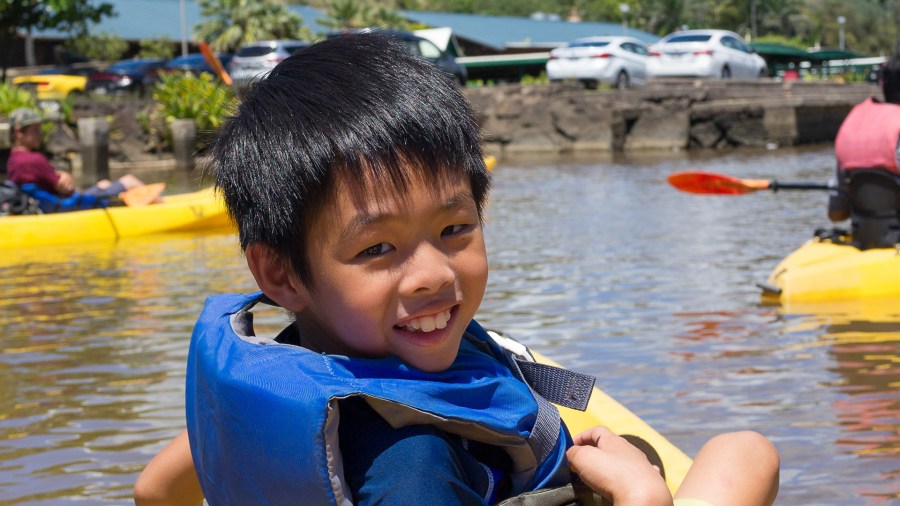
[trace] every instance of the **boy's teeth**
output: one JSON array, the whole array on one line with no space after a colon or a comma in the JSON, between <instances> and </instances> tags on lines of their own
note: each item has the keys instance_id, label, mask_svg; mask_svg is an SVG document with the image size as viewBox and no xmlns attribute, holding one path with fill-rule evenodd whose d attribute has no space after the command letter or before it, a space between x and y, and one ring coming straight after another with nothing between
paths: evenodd
<instances>
[{"instance_id":1,"label":"boy's teeth","mask_svg":"<svg viewBox=\"0 0 900 506\"><path fill-rule=\"evenodd\" d=\"M435 315L424 316L410 321L403 326L406 330L427 332L431 332L437 329L444 329L446 326L451 316L450 311L447 310Z\"/></svg>"}]
</instances>

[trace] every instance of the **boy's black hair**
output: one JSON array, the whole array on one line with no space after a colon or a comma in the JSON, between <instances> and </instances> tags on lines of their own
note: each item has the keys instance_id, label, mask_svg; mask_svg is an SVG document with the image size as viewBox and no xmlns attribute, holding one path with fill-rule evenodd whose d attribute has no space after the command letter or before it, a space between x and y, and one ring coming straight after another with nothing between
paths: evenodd
<instances>
[{"instance_id":1,"label":"boy's black hair","mask_svg":"<svg viewBox=\"0 0 900 506\"><path fill-rule=\"evenodd\" d=\"M247 93L236 114L224 124L212 152L217 187L223 194L229 213L238 225L241 247L263 244L281 261L286 261L302 283L313 286L308 259L309 229L317 213L333 198L338 176L352 185L352 189L366 191L377 185L401 192L413 175L423 174L428 182L461 176L468 177L480 214L489 189L490 177L485 167L476 116L457 86L439 69L383 35L363 34L325 40L302 49L276 66L269 75Z\"/></svg>"}]
</instances>

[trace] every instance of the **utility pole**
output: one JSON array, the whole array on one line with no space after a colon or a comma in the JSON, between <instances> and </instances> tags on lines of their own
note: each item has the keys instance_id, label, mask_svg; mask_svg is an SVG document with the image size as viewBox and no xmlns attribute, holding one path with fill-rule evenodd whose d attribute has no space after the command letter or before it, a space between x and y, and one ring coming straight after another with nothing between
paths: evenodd
<instances>
[{"instance_id":1,"label":"utility pole","mask_svg":"<svg viewBox=\"0 0 900 506\"><path fill-rule=\"evenodd\" d=\"M622 13L623 19L622 21L623 35L627 35L628 23L627 16L630 11L630 7L628 4L622 3L619 7L620 12Z\"/></svg>"},{"instance_id":2,"label":"utility pole","mask_svg":"<svg viewBox=\"0 0 900 506\"><path fill-rule=\"evenodd\" d=\"M844 31L844 26L846 22L846 18L843 16L838 16L837 21L839 25L839 48L843 51L845 48Z\"/></svg>"},{"instance_id":3,"label":"utility pole","mask_svg":"<svg viewBox=\"0 0 900 506\"><path fill-rule=\"evenodd\" d=\"M181 30L181 46L182 56L187 56L188 52L187 30L186 11L186 0L180 0L180 8Z\"/></svg>"},{"instance_id":4,"label":"utility pole","mask_svg":"<svg viewBox=\"0 0 900 506\"><path fill-rule=\"evenodd\" d=\"M750 0L750 6L751 28L751 39L755 40L757 36L757 25L756 4L756 0Z\"/></svg>"}]
</instances>

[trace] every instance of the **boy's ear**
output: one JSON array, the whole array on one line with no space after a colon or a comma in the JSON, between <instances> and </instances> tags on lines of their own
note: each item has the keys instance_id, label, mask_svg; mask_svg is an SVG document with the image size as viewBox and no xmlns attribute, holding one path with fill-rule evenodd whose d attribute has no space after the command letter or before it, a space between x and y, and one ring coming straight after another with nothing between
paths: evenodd
<instances>
[{"instance_id":1,"label":"boy's ear","mask_svg":"<svg viewBox=\"0 0 900 506\"><path fill-rule=\"evenodd\" d=\"M261 290L270 298L284 308L295 313L301 312L309 302L309 292L306 288L285 264L266 246L255 244L247 247L245 253L249 268Z\"/></svg>"}]
</instances>

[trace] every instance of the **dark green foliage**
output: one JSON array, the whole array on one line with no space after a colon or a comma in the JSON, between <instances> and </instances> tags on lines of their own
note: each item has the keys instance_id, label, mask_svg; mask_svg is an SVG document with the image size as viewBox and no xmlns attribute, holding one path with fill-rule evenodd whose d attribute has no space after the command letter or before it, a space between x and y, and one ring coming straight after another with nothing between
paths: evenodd
<instances>
[{"instance_id":1,"label":"dark green foliage","mask_svg":"<svg viewBox=\"0 0 900 506\"><path fill-rule=\"evenodd\" d=\"M565 19L575 10L583 21L619 23L627 22L628 26L660 35L670 33L684 26L691 28L716 28L732 30L750 39L766 36L784 37L804 47L819 46L838 48L840 28L837 21L838 16L845 16L844 34L845 48L864 55L891 54L900 27L900 0L493 0L489 2L473 0L396 0L390 1L352 0L360 8L370 5L401 9L526 17L536 12L555 14ZM319 0L304 2L326 9L347 0ZM623 3L630 7L625 14L620 8Z\"/></svg>"}]
</instances>

